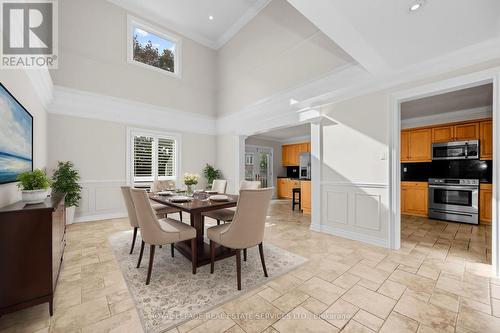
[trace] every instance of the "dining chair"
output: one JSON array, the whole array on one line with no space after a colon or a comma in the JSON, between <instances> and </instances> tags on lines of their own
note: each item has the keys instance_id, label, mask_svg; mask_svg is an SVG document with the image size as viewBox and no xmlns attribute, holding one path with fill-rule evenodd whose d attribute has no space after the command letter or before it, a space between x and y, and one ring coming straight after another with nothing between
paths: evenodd
<instances>
[{"instance_id":1,"label":"dining chair","mask_svg":"<svg viewBox=\"0 0 500 333\"><path fill-rule=\"evenodd\" d=\"M225 180L217 179L213 181L212 186L212 191L215 191L220 194L225 194L226 192L227 184L227 180Z\"/></svg>"},{"instance_id":2,"label":"dining chair","mask_svg":"<svg viewBox=\"0 0 500 333\"><path fill-rule=\"evenodd\" d=\"M214 272L215 248L216 244L235 250L236 254L237 280L237 288L241 291L241 251L254 246L258 245L262 267L264 272L264 276L268 278L263 251L263 241L266 218L273 192L273 188L265 188L263 189L241 190L235 215L232 223L214 226L207 229L207 235L210 240L211 270L212 275Z\"/></svg>"},{"instance_id":3,"label":"dining chair","mask_svg":"<svg viewBox=\"0 0 500 333\"><path fill-rule=\"evenodd\" d=\"M207 212L202 215L216 220L218 226L222 220L225 223L230 222L234 219L235 210L231 208L226 209L221 209ZM247 181L245 180L240 182L240 190L253 189L258 189L262 186L260 181Z\"/></svg>"},{"instance_id":4,"label":"dining chair","mask_svg":"<svg viewBox=\"0 0 500 333\"><path fill-rule=\"evenodd\" d=\"M172 214L179 213L179 218L181 222L183 219L182 215L182 211L176 208L168 206L152 201L151 202L153 207L160 217L167 217L168 214ZM155 180L150 187L150 191L153 193L169 190L175 190L175 181L171 180Z\"/></svg>"},{"instance_id":5,"label":"dining chair","mask_svg":"<svg viewBox=\"0 0 500 333\"><path fill-rule=\"evenodd\" d=\"M132 199L141 231L142 240L140 253L137 266L139 269L144 251L145 242L150 245L150 254L146 285L148 285L150 281L154 258L155 251L155 247L169 244L173 245L173 243L187 240L191 240L192 258L192 273L196 275L197 257L197 253L196 232L195 228L176 220L168 218L158 219L156 213L152 207L146 191L141 189L130 189Z\"/></svg>"}]
</instances>

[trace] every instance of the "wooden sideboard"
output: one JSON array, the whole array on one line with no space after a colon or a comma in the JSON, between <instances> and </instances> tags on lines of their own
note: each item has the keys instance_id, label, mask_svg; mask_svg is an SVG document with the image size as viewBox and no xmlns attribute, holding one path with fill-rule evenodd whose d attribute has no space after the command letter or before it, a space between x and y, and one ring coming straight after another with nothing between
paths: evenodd
<instances>
[{"instance_id":1,"label":"wooden sideboard","mask_svg":"<svg viewBox=\"0 0 500 333\"><path fill-rule=\"evenodd\" d=\"M42 303L49 302L49 313L53 315L53 297L64 253L66 228L65 221L65 213L64 194L54 193L42 203L33 205L27 205L21 201L0 209L0 315Z\"/></svg>"}]
</instances>

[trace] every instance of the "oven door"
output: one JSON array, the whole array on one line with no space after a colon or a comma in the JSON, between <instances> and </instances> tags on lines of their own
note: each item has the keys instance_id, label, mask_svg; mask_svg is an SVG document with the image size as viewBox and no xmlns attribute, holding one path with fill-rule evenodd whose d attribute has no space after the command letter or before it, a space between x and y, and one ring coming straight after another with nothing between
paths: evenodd
<instances>
[{"instance_id":1,"label":"oven door","mask_svg":"<svg viewBox=\"0 0 500 333\"><path fill-rule=\"evenodd\" d=\"M478 187L471 186L429 185L429 208L438 210L471 213L478 214L478 201L479 191Z\"/></svg>"}]
</instances>

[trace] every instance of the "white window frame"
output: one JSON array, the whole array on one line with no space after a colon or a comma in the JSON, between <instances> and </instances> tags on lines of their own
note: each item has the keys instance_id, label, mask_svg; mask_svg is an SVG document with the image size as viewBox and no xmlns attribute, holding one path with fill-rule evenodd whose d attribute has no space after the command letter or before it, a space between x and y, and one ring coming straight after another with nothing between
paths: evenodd
<instances>
[{"instance_id":1,"label":"white window frame","mask_svg":"<svg viewBox=\"0 0 500 333\"><path fill-rule=\"evenodd\" d=\"M182 138L181 134L172 132L158 131L136 128L127 128L127 162L126 160L127 183L129 186L133 186L135 181L134 178L134 137L139 136L154 137L153 151L154 151L152 159L153 164L152 171L153 174L152 179L146 179L137 181L137 183L151 183L155 180L175 180L178 185L181 178L181 160ZM164 176L158 177L157 172L157 159L158 151L157 147L159 138L175 140L176 144L175 155L175 176Z\"/></svg>"},{"instance_id":2,"label":"white window frame","mask_svg":"<svg viewBox=\"0 0 500 333\"><path fill-rule=\"evenodd\" d=\"M154 26L148 23L130 15L127 15L127 61L128 63L152 70L180 79L182 78L182 38L167 32L160 28ZM174 71L173 73L169 71L134 60L133 55L133 36L135 27L139 28L149 33L151 33L175 43L174 66Z\"/></svg>"}]
</instances>

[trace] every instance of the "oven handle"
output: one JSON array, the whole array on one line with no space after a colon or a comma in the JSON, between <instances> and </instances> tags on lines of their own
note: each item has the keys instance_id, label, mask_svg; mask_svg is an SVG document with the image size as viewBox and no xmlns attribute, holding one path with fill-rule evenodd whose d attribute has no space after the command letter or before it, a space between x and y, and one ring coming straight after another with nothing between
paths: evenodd
<instances>
[{"instance_id":1,"label":"oven handle","mask_svg":"<svg viewBox=\"0 0 500 333\"><path fill-rule=\"evenodd\" d=\"M429 185L429 188L443 189L448 190L446 189L453 190L479 190L479 187L475 186L457 186L439 185Z\"/></svg>"}]
</instances>

